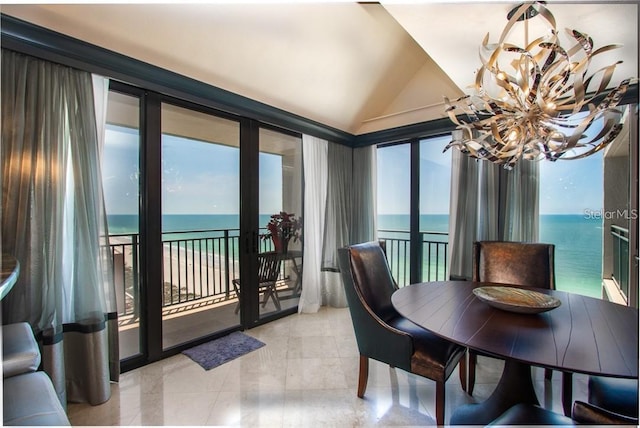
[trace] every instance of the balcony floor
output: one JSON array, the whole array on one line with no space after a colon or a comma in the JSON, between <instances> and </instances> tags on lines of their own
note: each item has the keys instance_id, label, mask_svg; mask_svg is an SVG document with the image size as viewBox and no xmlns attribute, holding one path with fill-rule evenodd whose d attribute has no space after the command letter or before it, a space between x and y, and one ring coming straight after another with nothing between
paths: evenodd
<instances>
[{"instance_id":1,"label":"balcony floor","mask_svg":"<svg viewBox=\"0 0 640 428\"><path fill-rule=\"evenodd\" d=\"M212 298L168 306L163 309L163 348L167 349L193 339L206 336L216 332L239 325L239 314L234 313L238 300L234 296L228 300L224 300ZM120 317L120 333L119 337L120 347L120 359L139 353L139 322L131 316ZM299 296L292 295L291 285L285 282L279 285L278 290L280 304L282 310L297 306ZM264 307L260 301L260 314L265 315L276 311L275 305L270 298Z\"/></svg>"},{"instance_id":2,"label":"balcony floor","mask_svg":"<svg viewBox=\"0 0 640 428\"><path fill-rule=\"evenodd\" d=\"M317 314L295 314L244 332L264 342L267 346L208 371L181 354L123 374L118 384L112 384L112 399L101 405L69 404L68 411L72 425L227 425L294 427L303 426L384 426L435 425L435 383L371 360L369 383L364 399L357 398L358 352L348 309L322 307ZM495 387L501 372L500 360L479 357L476 386L473 398L462 391L456 369L447 383L446 422L457 406L486 399ZM544 381L544 369L533 368L534 383L541 405L561 414L561 374L554 371L552 382ZM586 375L574 375L574 399L586 400Z\"/></svg>"}]
</instances>

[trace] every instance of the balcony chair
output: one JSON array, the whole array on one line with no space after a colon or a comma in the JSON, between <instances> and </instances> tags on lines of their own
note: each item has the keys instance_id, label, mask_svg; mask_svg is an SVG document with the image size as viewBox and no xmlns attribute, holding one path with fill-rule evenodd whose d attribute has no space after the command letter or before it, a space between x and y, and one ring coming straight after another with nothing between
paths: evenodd
<instances>
[{"instance_id":1,"label":"balcony chair","mask_svg":"<svg viewBox=\"0 0 640 428\"><path fill-rule=\"evenodd\" d=\"M503 241L478 241L473 244L472 279L474 281L508 284L548 289L555 289L554 255L554 244L509 242ZM466 390L471 395L474 390L477 359L478 352L469 349L467 386ZM545 378L550 380L552 371L545 368Z\"/></svg>"},{"instance_id":2,"label":"balcony chair","mask_svg":"<svg viewBox=\"0 0 640 428\"><path fill-rule=\"evenodd\" d=\"M573 425L622 425L637 426L639 419L622 415L592 404L579 401L575 401L572 410L571 418L559 414L535 405L529 404L518 404L510 408L497 418L490 423L489 426L501 426L516 425L531 426L554 425L568 426Z\"/></svg>"},{"instance_id":3,"label":"balcony chair","mask_svg":"<svg viewBox=\"0 0 640 428\"><path fill-rule=\"evenodd\" d=\"M259 293L263 293L262 307L264 308L270 297L272 299L277 310L281 311L281 306L279 298L277 294L276 283L280 274L281 256L279 252L265 252L258 254L258 271ZM232 281L235 292L239 299L234 312L236 315L240 309L240 279L235 279Z\"/></svg>"},{"instance_id":4,"label":"balcony chair","mask_svg":"<svg viewBox=\"0 0 640 428\"><path fill-rule=\"evenodd\" d=\"M436 420L439 426L444 424L445 394L445 383L465 352L465 348L440 338L417 326L397 313L391 302L391 295L398 288L392 277L382 246L377 242L371 242L339 249L339 263L360 356L360 363L357 396L363 398L367 386L369 362L369 357L392 366L436 381Z\"/></svg>"}]
</instances>

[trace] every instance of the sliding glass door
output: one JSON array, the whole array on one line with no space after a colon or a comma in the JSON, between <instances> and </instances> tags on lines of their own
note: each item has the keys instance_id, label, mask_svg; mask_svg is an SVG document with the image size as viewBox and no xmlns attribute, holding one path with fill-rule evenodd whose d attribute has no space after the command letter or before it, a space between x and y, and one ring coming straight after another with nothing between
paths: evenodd
<instances>
[{"instance_id":1,"label":"sliding glass door","mask_svg":"<svg viewBox=\"0 0 640 428\"><path fill-rule=\"evenodd\" d=\"M162 136L161 158L162 174L162 273L162 344L165 349L239 325L238 302L232 282L239 278L238 243L239 232L240 132L239 122L171 104L162 103L161 110Z\"/></svg>"},{"instance_id":2,"label":"sliding glass door","mask_svg":"<svg viewBox=\"0 0 640 428\"><path fill-rule=\"evenodd\" d=\"M172 355L192 345L244 328L248 328L296 311L302 287L302 220L302 146L301 135L120 83L112 82L110 91L103 171L113 264L117 290L120 331L120 357L126 370ZM263 258L272 253L272 279L264 281ZM268 228L268 222L286 219L277 230ZM286 243L281 234L284 229L288 235Z\"/></svg>"},{"instance_id":3,"label":"sliding glass door","mask_svg":"<svg viewBox=\"0 0 640 428\"><path fill-rule=\"evenodd\" d=\"M260 239L258 259L258 291L260 317L265 317L281 311L297 307L302 287L302 245L303 241L302 228L303 221L302 202L302 142L299 135L285 133L281 131L267 128L259 128L259 233Z\"/></svg>"}]
</instances>

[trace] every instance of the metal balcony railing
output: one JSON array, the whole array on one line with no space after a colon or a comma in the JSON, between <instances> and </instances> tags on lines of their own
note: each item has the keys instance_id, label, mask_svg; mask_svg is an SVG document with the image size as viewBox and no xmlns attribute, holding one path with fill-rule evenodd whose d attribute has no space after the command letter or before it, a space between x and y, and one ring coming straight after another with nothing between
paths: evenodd
<instances>
[{"instance_id":1,"label":"metal balcony railing","mask_svg":"<svg viewBox=\"0 0 640 428\"><path fill-rule=\"evenodd\" d=\"M444 232L439 232L421 231L419 234L419 241L423 243L420 250L422 254L417 257L422 260L420 268L421 281L436 281L448 279L448 233ZM386 241L387 257L392 274L399 286L404 286L410 284L410 234L408 231L386 230L378 230L379 240Z\"/></svg>"},{"instance_id":2,"label":"metal balcony railing","mask_svg":"<svg viewBox=\"0 0 640 428\"><path fill-rule=\"evenodd\" d=\"M163 308L169 308L188 303L194 303L204 300L216 302L236 298L231 280L239 277L239 229L234 229L180 231L163 233L163 265L159 268L163 269ZM119 316L132 316L137 319L139 308L140 286L139 239L138 234L111 234L109 238L112 261L112 272L115 283ZM261 252L274 250L271 241L260 240L258 244ZM281 270L281 279L288 279L287 262L283 262L284 266Z\"/></svg>"},{"instance_id":3,"label":"metal balcony railing","mask_svg":"<svg viewBox=\"0 0 640 428\"><path fill-rule=\"evenodd\" d=\"M163 233L163 285L163 309L168 310L186 304L196 304L204 300L217 302L236 298L232 284L232 280L239 277L239 229L225 229L223 230L200 230ZM139 238L137 234L111 234L110 239L110 250L113 263L113 274L118 302L119 316L129 316L138 318L140 290ZM423 262L421 268L423 281L447 280L447 233L435 232L420 232L422 258ZM409 284L409 233L404 231L379 230L380 239L387 241L387 255L393 275L400 286ZM271 241L260 240L258 244L261 252L274 250ZM286 280L289 276L287 261L281 270L281 279Z\"/></svg>"},{"instance_id":4,"label":"metal balcony railing","mask_svg":"<svg viewBox=\"0 0 640 428\"><path fill-rule=\"evenodd\" d=\"M628 299L629 293L629 230L612 224L610 232L612 239L613 267L612 278L626 299Z\"/></svg>"}]
</instances>

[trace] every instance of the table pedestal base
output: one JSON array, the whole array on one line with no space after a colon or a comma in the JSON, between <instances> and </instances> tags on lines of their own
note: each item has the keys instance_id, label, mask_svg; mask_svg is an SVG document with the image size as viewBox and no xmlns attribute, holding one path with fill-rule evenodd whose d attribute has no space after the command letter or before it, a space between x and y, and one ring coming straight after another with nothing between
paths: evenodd
<instances>
[{"instance_id":1,"label":"table pedestal base","mask_svg":"<svg viewBox=\"0 0 640 428\"><path fill-rule=\"evenodd\" d=\"M512 406L519 403L525 403L537 405L539 404L533 385L530 366L510 360L506 360L503 372L500 380L496 388L489 398L481 403L464 405L456 409L452 415L450 421L450 425L486 425L495 419Z\"/></svg>"}]
</instances>

